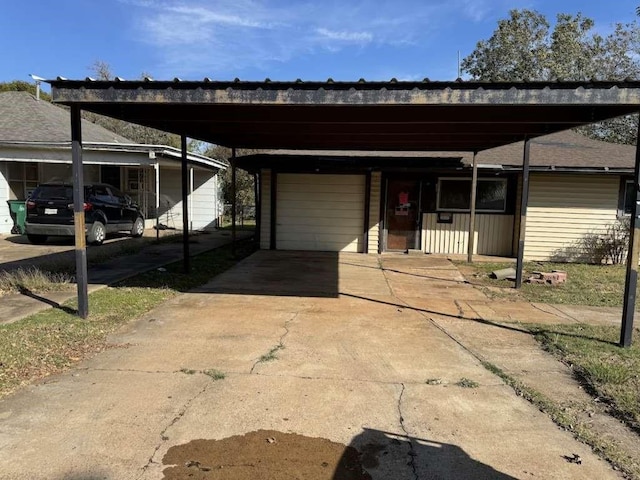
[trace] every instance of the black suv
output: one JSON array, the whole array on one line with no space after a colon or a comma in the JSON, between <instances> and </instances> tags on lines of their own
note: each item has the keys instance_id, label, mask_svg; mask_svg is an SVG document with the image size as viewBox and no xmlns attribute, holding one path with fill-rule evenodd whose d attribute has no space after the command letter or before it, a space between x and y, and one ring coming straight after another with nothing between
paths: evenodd
<instances>
[{"instance_id":1,"label":"black suv","mask_svg":"<svg viewBox=\"0 0 640 480\"><path fill-rule=\"evenodd\" d=\"M134 237L141 237L144 231L144 218L137 205L132 203L130 197L124 194L114 187L107 184L91 184L85 186L84 193L85 201L84 206L87 241L92 244L99 245L103 243L107 234L112 232L127 231ZM72 184L56 183L46 183L38 186L28 199L26 203L27 214L25 224L26 235L31 243L38 244L44 243L49 236L74 236L73 188Z\"/></svg>"}]
</instances>

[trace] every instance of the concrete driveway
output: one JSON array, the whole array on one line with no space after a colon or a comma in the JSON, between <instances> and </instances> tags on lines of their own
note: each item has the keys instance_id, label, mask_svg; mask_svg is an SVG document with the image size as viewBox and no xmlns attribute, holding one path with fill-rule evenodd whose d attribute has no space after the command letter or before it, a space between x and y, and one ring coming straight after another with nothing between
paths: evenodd
<instances>
[{"instance_id":1,"label":"concrete driveway","mask_svg":"<svg viewBox=\"0 0 640 480\"><path fill-rule=\"evenodd\" d=\"M468 285L448 260L425 257L279 252L260 251L198 291L180 296L154 310L112 339L113 347L68 373L30 387L0 402L0 478L13 479L162 479L166 450L199 439L219 439L263 429L327 439L354 447L369 457L364 466L373 479L619 479L612 469L492 374L466 348L446 333L446 318L458 315L460 302L486 301L482 294ZM215 380L203 372L213 369L226 373L225 379ZM478 385L475 389L455 385L463 378ZM218 478L199 470L194 478ZM575 454L581 458L581 464L566 461Z\"/></svg>"}]
</instances>

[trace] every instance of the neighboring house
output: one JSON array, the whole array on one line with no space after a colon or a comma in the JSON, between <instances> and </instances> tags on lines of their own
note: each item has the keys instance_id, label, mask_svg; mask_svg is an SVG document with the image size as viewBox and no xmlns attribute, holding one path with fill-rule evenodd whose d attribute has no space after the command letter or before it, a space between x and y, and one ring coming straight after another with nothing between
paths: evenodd
<instances>
[{"instance_id":1,"label":"neighboring house","mask_svg":"<svg viewBox=\"0 0 640 480\"><path fill-rule=\"evenodd\" d=\"M469 223L472 154L444 152L390 152L274 151L238 159L238 166L260 174L260 245L264 249L349 251L371 253L417 249L426 253L463 254L467 252ZM635 162L635 147L592 140L571 130L532 139L530 158L531 171L524 257L529 260L551 260L570 261L579 259L575 248L586 234L605 232L607 226L631 211L631 179ZM524 144L520 142L478 153L478 188L477 192L474 252L481 255L513 256L517 253Z\"/></svg>"},{"instance_id":2,"label":"neighboring house","mask_svg":"<svg viewBox=\"0 0 640 480\"><path fill-rule=\"evenodd\" d=\"M0 92L0 234L9 234L13 223L10 216L7 200L24 200L39 183L54 181L72 181L69 111L24 92ZM83 119L82 124L84 183L101 182L112 184L129 195L143 209L148 228L157 223L169 228L182 229L181 172L181 150L169 146L137 144L98 125ZM227 168L226 162L193 153L188 155L189 171L188 208L191 229L217 228L223 207L218 172Z\"/></svg>"}]
</instances>

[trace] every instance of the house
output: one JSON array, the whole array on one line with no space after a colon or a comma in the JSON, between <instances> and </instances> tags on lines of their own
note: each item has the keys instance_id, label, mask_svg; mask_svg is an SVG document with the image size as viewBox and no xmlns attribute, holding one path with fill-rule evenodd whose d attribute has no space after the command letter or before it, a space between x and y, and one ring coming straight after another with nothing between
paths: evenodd
<instances>
[{"instance_id":1,"label":"house","mask_svg":"<svg viewBox=\"0 0 640 480\"><path fill-rule=\"evenodd\" d=\"M473 154L466 152L375 152L351 151L293 151L282 150L238 158L238 166L260 174L261 186L260 245L264 249L349 251L371 253L414 250L442 254L466 254L468 248ZM585 235L601 233L618 218L630 212L633 191L631 179L635 162L635 146L613 144L590 139L576 132L568 130L532 139L530 154L530 180L524 256L526 260L579 260L582 254L576 247ZM479 152L476 159L478 166L474 253L483 255L516 256L518 245L522 181L523 141Z\"/></svg>"},{"instance_id":2,"label":"house","mask_svg":"<svg viewBox=\"0 0 640 480\"><path fill-rule=\"evenodd\" d=\"M10 234L13 224L6 200L25 200L39 183L53 181L72 181L70 120L68 111L25 92L0 92L0 234ZM104 182L116 186L139 204L145 215L147 229L157 224L170 228L182 228L181 165L181 150L169 146L138 144L89 121L82 120L84 182ZM221 189L218 173L227 167L226 162L190 152L188 156L188 210L191 229L215 228L222 213Z\"/></svg>"}]
</instances>

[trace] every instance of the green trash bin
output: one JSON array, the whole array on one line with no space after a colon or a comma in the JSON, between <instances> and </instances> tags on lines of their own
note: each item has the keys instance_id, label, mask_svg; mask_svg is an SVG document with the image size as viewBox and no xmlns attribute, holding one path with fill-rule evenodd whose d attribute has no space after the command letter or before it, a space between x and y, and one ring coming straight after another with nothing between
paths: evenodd
<instances>
[{"instance_id":1,"label":"green trash bin","mask_svg":"<svg viewBox=\"0 0 640 480\"><path fill-rule=\"evenodd\" d=\"M10 212L14 225L11 230L11 234L25 234L26 206L24 200L8 200L7 202L9 206Z\"/></svg>"}]
</instances>

